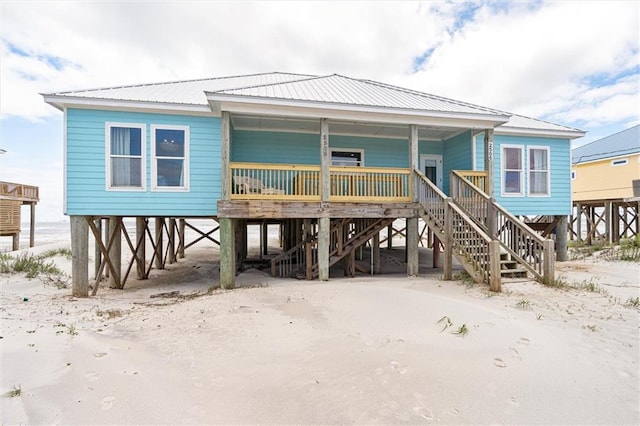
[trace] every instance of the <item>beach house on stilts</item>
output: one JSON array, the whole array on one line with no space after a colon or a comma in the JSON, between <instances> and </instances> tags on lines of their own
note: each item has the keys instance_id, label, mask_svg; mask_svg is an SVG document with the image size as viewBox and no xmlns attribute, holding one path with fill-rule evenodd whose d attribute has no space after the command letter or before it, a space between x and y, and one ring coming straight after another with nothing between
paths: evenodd
<instances>
[{"instance_id":1,"label":"beach house on stilts","mask_svg":"<svg viewBox=\"0 0 640 426\"><path fill-rule=\"evenodd\" d=\"M355 274L355 252L366 243L371 244L373 272L379 271L380 233L398 219L406 219L406 274L418 274L419 221L424 222L443 248L444 276L450 279L453 256L476 280L499 292L502 274L521 272L541 280L554 278L554 241L543 238L518 218L522 215L557 217L559 229L566 229L571 207L570 156L571 140L584 135L581 130L374 81L337 75L318 76L282 73L271 73L45 94L45 101L65 112L65 209L71 220L74 294L86 295L88 287L87 237L89 231L95 236L115 286L122 286L134 264L139 278L144 278L152 264L159 266L183 253L184 220L191 218L213 218L219 223L220 249L220 285L231 289L246 254L246 228L249 223L279 223L283 231L283 251L269 260L272 275L328 280L330 267L340 261L348 274ZM120 264L122 234L133 256L127 268ZM137 228L135 239L123 230L122 217L136 218ZM102 239L96 223L105 216L111 218L107 238ZM557 232L558 250L566 250L566 232ZM155 233L147 225L154 219Z\"/></svg>"}]
</instances>

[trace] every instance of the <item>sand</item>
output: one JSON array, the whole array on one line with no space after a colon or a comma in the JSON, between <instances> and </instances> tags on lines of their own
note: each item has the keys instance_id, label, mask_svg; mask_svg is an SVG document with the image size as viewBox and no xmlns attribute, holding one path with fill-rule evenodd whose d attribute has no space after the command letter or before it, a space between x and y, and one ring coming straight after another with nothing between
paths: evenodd
<instances>
[{"instance_id":1,"label":"sand","mask_svg":"<svg viewBox=\"0 0 640 426\"><path fill-rule=\"evenodd\" d=\"M2 424L573 424L640 424L640 310L624 302L639 295L640 263L587 260L557 264L558 274L571 283L594 282L600 291L549 288L524 279L505 282L502 294L490 294L486 286L439 279L441 272L423 265L420 277L408 278L400 271L377 277L342 278L334 274L328 283L275 279L255 269L238 276L238 288L231 291L211 290L219 271L211 248L195 249L165 271L153 271L151 281L130 281L124 291L101 287L96 297L84 299L71 298L70 291L19 275L0 275L2 376L1 383ZM56 257L55 262L69 271L71 261ZM178 297L150 297L178 290ZM19 397L6 396L14 387L22 389ZM387 260L401 257L395 248Z\"/></svg>"}]
</instances>

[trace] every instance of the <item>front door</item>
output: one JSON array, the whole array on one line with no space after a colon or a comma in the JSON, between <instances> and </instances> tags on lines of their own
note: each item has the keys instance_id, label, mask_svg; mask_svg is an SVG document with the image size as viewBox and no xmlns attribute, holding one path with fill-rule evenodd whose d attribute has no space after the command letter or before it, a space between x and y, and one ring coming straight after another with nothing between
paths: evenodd
<instances>
[{"instance_id":1,"label":"front door","mask_svg":"<svg viewBox=\"0 0 640 426\"><path fill-rule=\"evenodd\" d=\"M420 157L420 169L422 173L440 189L443 190L442 163L442 155L425 154L421 154Z\"/></svg>"}]
</instances>

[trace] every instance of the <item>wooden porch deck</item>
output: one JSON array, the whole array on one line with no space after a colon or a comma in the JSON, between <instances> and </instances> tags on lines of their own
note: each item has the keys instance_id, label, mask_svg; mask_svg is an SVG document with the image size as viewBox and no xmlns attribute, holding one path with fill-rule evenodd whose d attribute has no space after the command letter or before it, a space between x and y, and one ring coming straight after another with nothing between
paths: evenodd
<instances>
[{"instance_id":1,"label":"wooden porch deck","mask_svg":"<svg viewBox=\"0 0 640 426\"><path fill-rule=\"evenodd\" d=\"M27 204L31 206L30 237L30 247L34 246L35 205L39 200L39 187L9 182L0 182L0 236L9 236L13 237L13 243L12 247L14 251L19 249L19 236L21 228L21 206Z\"/></svg>"}]
</instances>

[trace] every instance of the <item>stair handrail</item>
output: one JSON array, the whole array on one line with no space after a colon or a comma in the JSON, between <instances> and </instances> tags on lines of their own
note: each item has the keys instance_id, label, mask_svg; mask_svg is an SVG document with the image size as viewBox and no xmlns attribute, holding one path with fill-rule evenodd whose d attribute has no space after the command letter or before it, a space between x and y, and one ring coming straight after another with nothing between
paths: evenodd
<instances>
[{"instance_id":1,"label":"stair handrail","mask_svg":"<svg viewBox=\"0 0 640 426\"><path fill-rule=\"evenodd\" d=\"M456 255L467 272L478 281L486 282L493 291L500 291L499 243L495 241L457 205L420 171L415 169L417 201L427 214L440 229L436 232L444 237L445 250ZM445 254L445 258L450 257L449 254Z\"/></svg>"},{"instance_id":2,"label":"stair handrail","mask_svg":"<svg viewBox=\"0 0 640 426\"><path fill-rule=\"evenodd\" d=\"M288 250L281 253L271 259L270 264L271 275L279 277L286 277L290 275L293 270L292 265L290 261L295 253L297 258L301 257L303 252L302 248L307 241L304 239L292 247Z\"/></svg>"},{"instance_id":3,"label":"stair handrail","mask_svg":"<svg viewBox=\"0 0 640 426\"><path fill-rule=\"evenodd\" d=\"M436 224L440 228L439 232L444 229L445 223L445 206L448 196L434 184L427 177L418 170L414 168L415 182L415 186L416 200L425 211L426 213L430 215Z\"/></svg>"},{"instance_id":4,"label":"stair handrail","mask_svg":"<svg viewBox=\"0 0 640 426\"><path fill-rule=\"evenodd\" d=\"M496 238L504 249L511 254L514 259L540 280L551 282L554 278L554 269L553 265L554 253L553 241L545 239L471 182L466 179L454 170L451 174L450 184L452 199L491 236Z\"/></svg>"}]
</instances>

